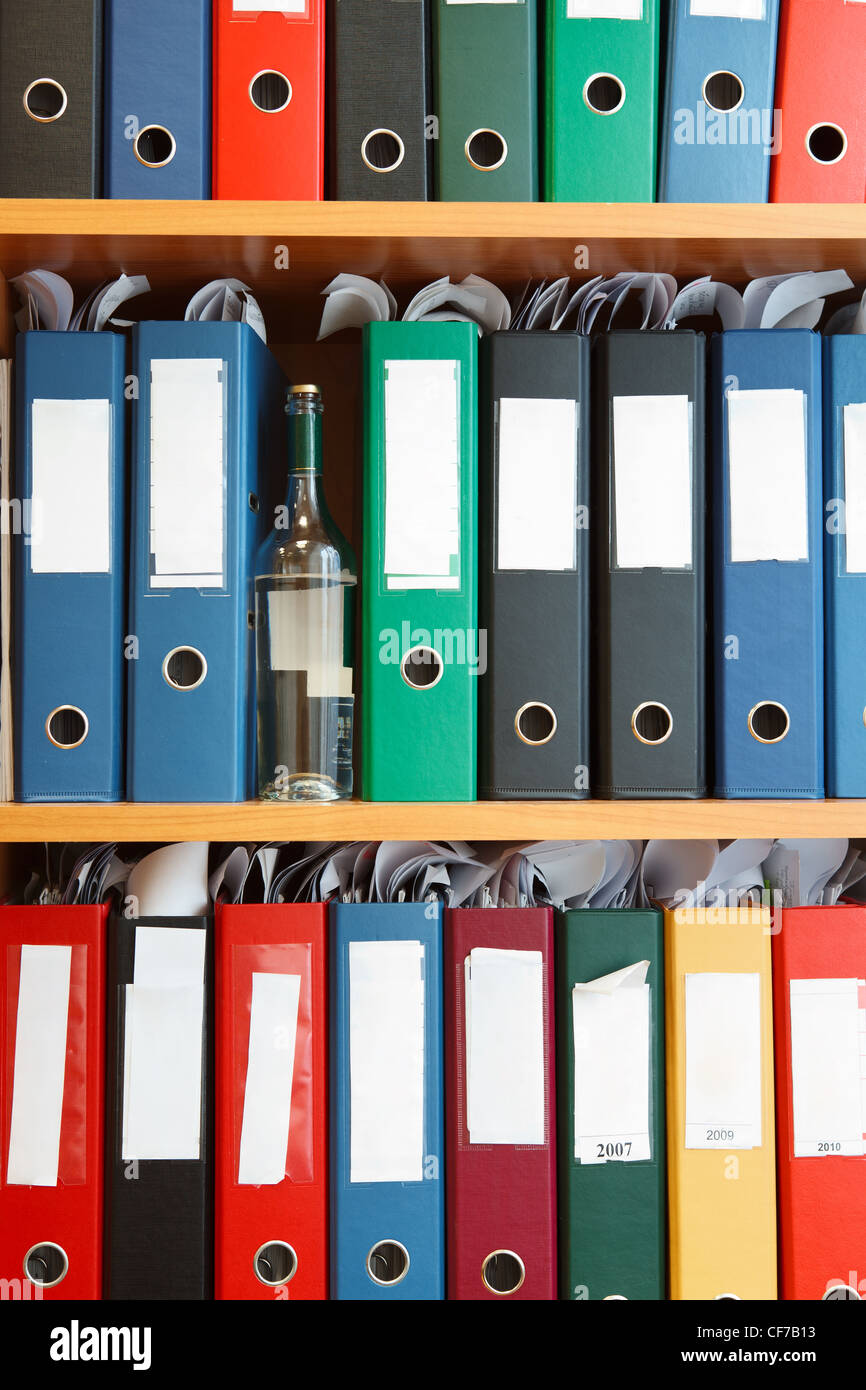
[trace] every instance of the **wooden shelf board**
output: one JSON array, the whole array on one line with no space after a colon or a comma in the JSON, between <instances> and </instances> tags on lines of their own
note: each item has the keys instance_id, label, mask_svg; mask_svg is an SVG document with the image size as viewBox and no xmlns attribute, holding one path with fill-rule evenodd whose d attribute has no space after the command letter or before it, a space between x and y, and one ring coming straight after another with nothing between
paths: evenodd
<instances>
[{"instance_id":1,"label":"wooden shelf board","mask_svg":"<svg viewBox=\"0 0 866 1390\"><path fill-rule=\"evenodd\" d=\"M241 841L288 840L327 841L397 839L491 841L616 838L700 838L844 836L866 838L866 801L709 801L557 802L486 802L421 804L344 802L310 806L254 802L237 805L111 804L13 804L0 806L0 843L46 841L163 841L186 840Z\"/></svg>"}]
</instances>

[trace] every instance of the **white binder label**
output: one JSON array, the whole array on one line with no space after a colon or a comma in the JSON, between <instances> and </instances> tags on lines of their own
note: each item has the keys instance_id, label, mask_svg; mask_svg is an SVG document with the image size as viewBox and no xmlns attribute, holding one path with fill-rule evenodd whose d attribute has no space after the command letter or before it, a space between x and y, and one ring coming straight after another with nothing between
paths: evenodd
<instances>
[{"instance_id":1,"label":"white binder label","mask_svg":"<svg viewBox=\"0 0 866 1390\"><path fill-rule=\"evenodd\" d=\"M350 941L349 947L350 1137L350 1182L415 1182L423 1180L425 1074L424 1070L425 1014L424 946L420 941Z\"/></svg>"},{"instance_id":2,"label":"white binder label","mask_svg":"<svg viewBox=\"0 0 866 1390\"><path fill-rule=\"evenodd\" d=\"M384 569L388 589L459 589L459 522L460 444L459 360L402 360L385 361L385 542Z\"/></svg>"},{"instance_id":3,"label":"white binder label","mask_svg":"<svg viewBox=\"0 0 866 1390\"><path fill-rule=\"evenodd\" d=\"M9 1147L6 1181L9 1185L57 1186L66 1058L71 965L71 946L22 945L21 952Z\"/></svg>"},{"instance_id":4,"label":"white binder label","mask_svg":"<svg viewBox=\"0 0 866 1390\"><path fill-rule=\"evenodd\" d=\"M574 1057L574 1157L584 1164L597 1164L612 1161L632 1162L651 1159L650 1130L650 986L645 982L649 962L643 961L592 982L575 984L572 994Z\"/></svg>"},{"instance_id":5,"label":"white binder label","mask_svg":"<svg viewBox=\"0 0 866 1390\"><path fill-rule=\"evenodd\" d=\"M791 1053L795 1157L866 1156L866 980L850 979L792 979L790 983L791 1028Z\"/></svg>"},{"instance_id":6,"label":"white binder label","mask_svg":"<svg viewBox=\"0 0 866 1390\"><path fill-rule=\"evenodd\" d=\"M201 1117L204 1009L205 931L198 929L137 927L135 933L135 955L132 985L126 985L124 1005L124 1072L121 1159L126 1160L200 1159L201 1153Z\"/></svg>"},{"instance_id":7,"label":"white binder label","mask_svg":"<svg viewBox=\"0 0 866 1390\"><path fill-rule=\"evenodd\" d=\"M743 20L762 21L765 17L765 0L690 0L690 14L697 17L730 18Z\"/></svg>"},{"instance_id":8,"label":"white binder label","mask_svg":"<svg viewBox=\"0 0 866 1390\"><path fill-rule=\"evenodd\" d=\"M222 359L153 359L150 364L150 542L151 562L150 587L155 588L221 588L225 586L224 558L226 489L224 427L224 390L225 364Z\"/></svg>"},{"instance_id":9,"label":"white binder label","mask_svg":"<svg viewBox=\"0 0 866 1390\"><path fill-rule=\"evenodd\" d=\"M686 395L614 396L613 400L613 447L616 565L620 568L691 569L692 561L692 407Z\"/></svg>"},{"instance_id":10,"label":"white binder label","mask_svg":"<svg viewBox=\"0 0 866 1390\"><path fill-rule=\"evenodd\" d=\"M730 558L733 563L773 560L785 562L808 561L809 555L806 429L806 394L798 389L727 391L730 518Z\"/></svg>"},{"instance_id":11,"label":"white binder label","mask_svg":"<svg viewBox=\"0 0 866 1390\"><path fill-rule=\"evenodd\" d=\"M337 583L307 590L273 589L267 592L270 668L276 671L304 672L307 678L306 695L310 698L352 696L352 668L343 667L344 586Z\"/></svg>"},{"instance_id":12,"label":"white binder label","mask_svg":"<svg viewBox=\"0 0 866 1390\"><path fill-rule=\"evenodd\" d=\"M237 1183L261 1186L281 1183L285 1179L301 981L301 975L253 972L248 1055Z\"/></svg>"},{"instance_id":13,"label":"white binder label","mask_svg":"<svg viewBox=\"0 0 866 1390\"><path fill-rule=\"evenodd\" d=\"M685 1047L686 1053L685 1148L743 1150L762 1147L761 1038L761 982L759 973L705 973L685 974Z\"/></svg>"},{"instance_id":14,"label":"white binder label","mask_svg":"<svg viewBox=\"0 0 866 1390\"><path fill-rule=\"evenodd\" d=\"M306 15L309 0L259 0L255 3L251 3L250 0L233 0L233 13L280 13L290 15Z\"/></svg>"},{"instance_id":15,"label":"white binder label","mask_svg":"<svg viewBox=\"0 0 866 1390\"><path fill-rule=\"evenodd\" d=\"M465 959L466 1073L467 1130L472 1144L542 1145L545 1141L545 1109L543 959L541 951L474 948Z\"/></svg>"},{"instance_id":16,"label":"white binder label","mask_svg":"<svg viewBox=\"0 0 866 1390\"><path fill-rule=\"evenodd\" d=\"M866 403L850 403L843 408L845 514L845 567L847 573L866 573Z\"/></svg>"},{"instance_id":17,"label":"white binder label","mask_svg":"<svg viewBox=\"0 0 866 1390\"><path fill-rule=\"evenodd\" d=\"M643 0L567 0L567 18L625 20L634 21L643 19Z\"/></svg>"},{"instance_id":18,"label":"white binder label","mask_svg":"<svg viewBox=\"0 0 866 1390\"><path fill-rule=\"evenodd\" d=\"M537 571L563 571L575 569L576 531L577 406L574 400L553 399L503 398L498 402L497 467L497 569L502 570Z\"/></svg>"},{"instance_id":19,"label":"white binder label","mask_svg":"<svg viewBox=\"0 0 866 1390\"><path fill-rule=\"evenodd\" d=\"M32 406L32 449L30 570L34 573L108 573L110 569L111 509L111 453L112 411L109 399L77 400L34 399Z\"/></svg>"}]
</instances>

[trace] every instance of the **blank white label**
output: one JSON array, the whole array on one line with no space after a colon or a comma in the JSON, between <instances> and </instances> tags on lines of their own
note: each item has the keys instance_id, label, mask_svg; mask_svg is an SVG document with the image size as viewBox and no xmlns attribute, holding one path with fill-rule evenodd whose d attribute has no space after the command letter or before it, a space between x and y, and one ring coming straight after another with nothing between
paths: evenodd
<instances>
[{"instance_id":1,"label":"blank white label","mask_svg":"<svg viewBox=\"0 0 866 1390\"><path fill-rule=\"evenodd\" d=\"M541 571L562 571L575 569L577 437L577 408L575 400L552 399L504 398L499 401L497 464L497 569L502 570Z\"/></svg>"},{"instance_id":2,"label":"blank white label","mask_svg":"<svg viewBox=\"0 0 866 1390\"><path fill-rule=\"evenodd\" d=\"M239 1160L238 1183L257 1186L280 1184L285 1177L291 1114L291 1105L301 980L301 975L253 972L249 1043Z\"/></svg>"},{"instance_id":3,"label":"blank white label","mask_svg":"<svg viewBox=\"0 0 866 1390\"><path fill-rule=\"evenodd\" d=\"M309 0L257 0L257 3L250 3L250 0L233 0L233 13L257 13L261 12L280 13L291 15L306 14Z\"/></svg>"},{"instance_id":4,"label":"blank white label","mask_svg":"<svg viewBox=\"0 0 866 1390\"><path fill-rule=\"evenodd\" d=\"M545 1141L544 992L543 957L539 951L474 948L465 960L467 1076L467 1130L472 1144L542 1145Z\"/></svg>"},{"instance_id":5,"label":"blank white label","mask_svg":"<svg viewBox=\"0 0 866 1390\"><path fill-rule=\"evenodd\" d=\"M759 973L707 973L685 974L685 1036L686 1058L685 1145L686 1149L746 1150L762 1146L761 1035L761 982Z\"/></svg>"},{"instance_id":6,"label":"blank white label","mask_svg":"<svg viewBox=\"0 0 866 1390\"><path fill-rule=\"evenodd\" d=\"M866 403L851 403L843 408L845 513L845 567L847 573L866 573Z\"/></svg>"},{"instance_id":7,"label":"blank white label","mask_svg":"<svg viewBox=\"0 0 866 1390\"><path fill-rule=\"evenodd\" d=\"M221 588L225 585L224 562L225 505L224 384L226 365L221 358L153 359L151 363L150 487L151 588Z\"/></svg>"},{"instance_id":8,"label":"blank white label","mask_svg":"<svg viewBox=\"0 0 866 1390\"><path fill-rule=\"evenodd\" d=\"M68 1014L71 968L71 947L22 945L21 950L10 1134L7 1173L8 1185L57 1186L67 1044Z\"/></svg>"},{"instance_id":9,"label":"blank white label","mask_svg":"<svg viewBox=\"0 0 866 1390\"><path fill-rule=\"evenodd\" d=\"M385 362L385 570L388 589L459 589L459 497L460 469L459 360L393 360Z\"/></svg>"},{"instance_id":10,"label":"blank white label","mask_svg":"<svg viewBox=\"0 0 866 1390\"><path fill-rule=\"evenodd\" d=\"M572 994L574 1058L574 1157L584 1164L597 1164L612 1161L638 1161L651 1159L650 1132L650 988L646 981L648 962L642 962L601 979L575 985Z\"/></svg>"},{"instance_id":11,"label":"blank white label","mask_svg":"<svg viewBox=\"0 0 866 1390\"><path fill-rule=\"evenodd\" d=\"M727 392L730 514L730 560L735 563L773 560L785 562L806 561L809 557L806 433L806 394L798 389L734 391Z\"/></svg>"},{"instance_id":12,"label":"blank white label","mask_svg":"<svg viewBox=\"0 0 866 1390\"><path fill-rule=\"evenodd\" d=\"M643 0L567 0L567 18L589 19L638 20L643 19Z\"/></svg>"},{"instance_id":13,"label":"blank white label","mask_svg":"<svg viewBox=\"0 0 866 1390\"><path fill-rule=\"evenodd\" d=\"M619 396L613 398L613 436L614 498L616 533L616 565L620 568L690 569L692 565L692 411L687 395L653 396Z\"/></svg>"},{"instance_id":14,"label":"blank white label","mask_svg":"<svg viewBox=\"0 0 866 1390\"><path fill-rule=\"evenodd\" d=\"M340 583L305 590L275 589L267 592L270 664L272 670L307 673L307 698L352 696L352 669L344 667L344 587Z\"/></svg>"},{"instance_id":15,"label":"blank white label","mask_svg":"<svg viewBox=\"0 0 866 1390\"><path fill-rule=\"evenodd\" d=\"M424 946L420 941L351 941L349 945L350 1122L350 1182L415 1182L423 1180L425 1071L424 1064L425 1007Z\"/></svg>"},{"instance_id":16,"label":"blank white label","mask_svg":"<svg viewBox=\"0 0 866 1390\"><path fill-rule=\"evenodd\" d=\"M866 1156L866 981L851 979L791 979L790 986L792 1072L795 1157Z\"/></svg>"},{"instance_id":17,"label":"blank white label","mask_svg":"<svg viewBox=\"0 0 866 1390\"><path fill-rule=\"evenodd\" d=\"M133 983L125 988L124 1078L122 1160L200 1159L201 1152L201 1111L204 1010L205 931L197 929L137 927L136 931Z\"/></svg>"},{"instance_id":18,"label":"blank white label","mask_svg":"<svg viewBox=\"0 0 866 1390\"><path fill-rule=\"evenodd\" d=\"M690 0L690 15L698 17L710 17L731 18L743 20L762 21L765 17L765 0Z\"/></svg>"},{"instance_id":19,"label":"blank white label","mask_svg":"<svg viewBox=\"0 0 866 1390\"><path fill-rule=\"evenodd\" d=\"M35 399L32 403L32 459L30 569L34 573L108 573L110 568L111 516L111 455L112 411L109 399L77 400Z\"/></svg>"}]
</instances>

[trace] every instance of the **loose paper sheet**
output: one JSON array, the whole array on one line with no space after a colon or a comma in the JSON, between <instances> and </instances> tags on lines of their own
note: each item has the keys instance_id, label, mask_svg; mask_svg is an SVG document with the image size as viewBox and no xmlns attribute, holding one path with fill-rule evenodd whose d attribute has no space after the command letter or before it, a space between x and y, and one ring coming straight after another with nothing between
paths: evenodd
<instances>
[{"instance_id":1,"label":"loose paper sheet","mask_svg":"<svg viewBox=\"0 0 866 1390\"><path fill-rule=\"evenodd\" d=\"M794 1128L794 1157L866 1156L866 980L836 979L792 979L790 983L791 1033Z\"/></svg>"},{"instance_id":2,"label":"loose paper sheet","mask_svg":"<svg viewBox=\"0 0 866 1390\"><path fill-rule=\"evenodd\" d=\"M732 973L706 972L685 975L686 1112L685 1117L685 1148L690 1149L749 1149L762 1147L760 975L756 972Z\"/></svg>"},{"instance_id":3,"label":"loose paper sheet","mask_svg":"<svg viewBox=\"0 0 866 1390\"><path fill-rule=\"evenodd\" d=\"M68 946L24 944L21 948L10 1136L6 1181L9 1185L57 1186L65 1073L72 948Z\"/></svg>"},{"instance_id":4,"label":"loose paper sheet","mask_svg":"<svg viewBox=\"0 0 866 1390\"><path fill-rule=\"evenodd\" d=\"M613 1161L631 1162L651 1159L650 1126L651 1065L650 1058L650 986L645 982L649 961L643 961L604 977L574 986L572 996L574 1060L574 1102L575 1158L585 1165Z\"/></svg>"},{"instance_id":5,"label":"loose paper sheet","mask_svg":"<svg viewBox=\"0 0 866 1390\"><path fill-rule=\"evenodd\" d=\"M472 1144L542 1145L545 1141L545 1109L543 957L539 951L474 948L465 961L466 994L465 999L467 1062L467 1130Z\"/></svg>"}]
</instances>

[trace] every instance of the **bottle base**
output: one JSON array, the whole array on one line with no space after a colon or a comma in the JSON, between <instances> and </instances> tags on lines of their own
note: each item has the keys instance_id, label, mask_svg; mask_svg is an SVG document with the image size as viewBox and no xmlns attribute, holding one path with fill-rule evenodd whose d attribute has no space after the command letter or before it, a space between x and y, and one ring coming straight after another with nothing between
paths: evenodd
<instances>
[{"instance_id":1,"label":"bottle base","mask_svg":"<svg viewBox=\"0 0 866 1390\"><path fill-rule=\"evenodd\" d=\"M259 790L259 799L274 802L324 802L351 798L351 791L341 788L328 778L311 774L298 774L267 785Z\"/></svg>"}]
</instances>

